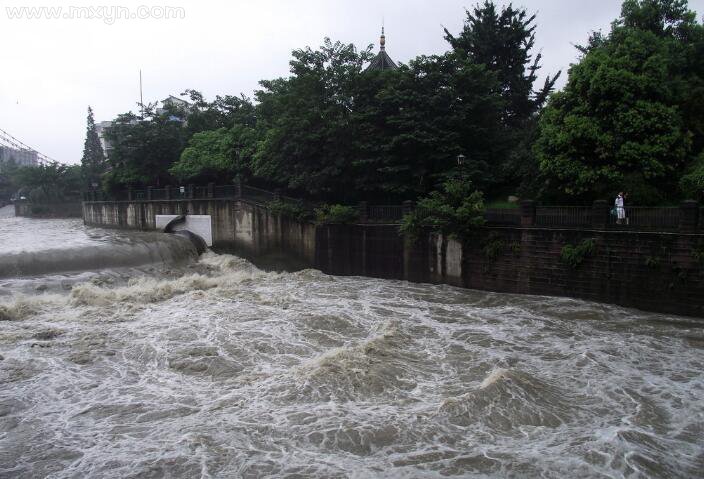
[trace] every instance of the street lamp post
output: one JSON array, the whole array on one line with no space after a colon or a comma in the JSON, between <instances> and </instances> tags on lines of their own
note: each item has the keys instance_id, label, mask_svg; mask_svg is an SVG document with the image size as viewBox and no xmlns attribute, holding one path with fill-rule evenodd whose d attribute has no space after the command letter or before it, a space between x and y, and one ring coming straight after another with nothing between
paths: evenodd
<instances>
[{"instance_id":1,"label":"street lamp post","mask_svg":"<svg viewBox=\"0 0 704 479\"><path fill-rule=\"evenodd\" d=\"M463 183L466 179L466 174L465 167L464 167L466 160L466 156L461 153L457 155L456 159L458 167L459 180L460 179Z\"/></svg>"}]
</instances>

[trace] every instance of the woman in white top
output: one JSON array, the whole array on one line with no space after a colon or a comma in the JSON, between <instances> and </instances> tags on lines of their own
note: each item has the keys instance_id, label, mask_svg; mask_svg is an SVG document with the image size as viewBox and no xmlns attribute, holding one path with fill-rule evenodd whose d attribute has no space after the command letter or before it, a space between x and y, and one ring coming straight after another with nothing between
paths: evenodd
<instances>
[{"instance_id":1,"label":"woman in white top","mask_svg":"<svg viewBox=\"0 0 704 479\"><path fill-rule=\"evenodd\" d=\"M617 224L622 224L624 219L625 219L624 196L623 192L620 192L615 200L615 205L617 216Z\"/></svg>"}]
</instances>

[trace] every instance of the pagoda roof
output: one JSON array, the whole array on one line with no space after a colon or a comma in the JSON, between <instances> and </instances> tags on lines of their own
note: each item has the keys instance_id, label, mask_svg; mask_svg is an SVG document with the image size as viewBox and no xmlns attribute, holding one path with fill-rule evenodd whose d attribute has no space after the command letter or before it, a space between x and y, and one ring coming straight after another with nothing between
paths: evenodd
<instances>
[{"instance_id":1,"label":"pagoda roof","mask_svg":"<svg viewBox=\"0 0 704 479\"><path fill-rule=\"evenodd\" d=\"M374 58L371 62L367 68L367 70L393 70L399 68L396 64L388 55L385 50L381 50Z\"/></svg>"}]
</instances>

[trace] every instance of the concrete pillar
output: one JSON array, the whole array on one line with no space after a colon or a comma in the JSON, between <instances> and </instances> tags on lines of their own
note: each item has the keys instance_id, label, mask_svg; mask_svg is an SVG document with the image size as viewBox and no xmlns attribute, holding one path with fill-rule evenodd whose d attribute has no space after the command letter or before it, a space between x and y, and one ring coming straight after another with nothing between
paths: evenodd
<instances>
[{"instance_id":1,"label":"concrete pillar","mask_svg":"<svg viewBox=\"0 0 704 479\"><path fill-rule=\"evenodd\" d=\"M153 199L153 194L152 192L153 188L152 186L148 186L147 189L147 200L150 201Z\"/></svg>"},{"instance_id":2,"label":"concrete pillar","mask_svg":"<svg viewBox=\"0 0 704 479\"><path fill-rule=\"evenodd\" d=\"M364 201L358 203L358 211L359 221L362 223L366 223L368 220L368 202Z\"/></svg>"},{"instance_id":3,"label":"concrete pillar","mask_svg":"<svg viewBox=\"0 0 704 479\"><path fill-rule=\"evenodd\" d=\"M166 185L164 189L165 190L164 197L166 200L170 200L171 198L171 189L170 185Z\"/></svg>"},{"instance_id":4,"label":"concrete pillar","mask_svg":"<svg viewBox=\"0 0 704 479\"><path fill-rule=\"evenodd\" d=\"M238 174L233 180L235 188L235 198L241 198L242 194L242 183L241 178Z\"/></svg>"},{"instance_id":5,"label":"concrete pillar","mask_svg":"<svg viewBox=\"0 0 704 479\"><path fill-rule=\"evenodd\" d=\"M193 184L189 184L187 187L187 198L189 199L193 199L194 197L194 186Z\"/></svg>"},{"instance_id":6,"label":"concrete pillar","mask_svg":"<svg viewBox=\"0 0 704 479\"><path fill-rule=\"evenodd\" d=\"M610 212L609 207L609 203L605 200L597 200L593 202L592 209L592 216L591 221L593 229L598 229L602 230L607 228L609 223L609 216Z\"/></svg>"},{"instance_id":7,"label":"concrete pillar","mask_svg":"<svg viewBox=\"0 0 704 479\"><path fill-rule=\"evenodd\" d=\"M130 187L128 189L128 201L132 201L133 199L133 189L134 188Z\"/></svg>"},{"instance_id":8,"label":"concrete pillar","mask_svg":"<svg viewBox=\"0 0 704 479\"><path fill-rule=\"evenodd\" d=\"M207 184L207 197L209 198L213 198L214 196L214 183L211 182Z\"/></svg>"},{"instance_id":9,"label":"concrete pillar","mask_svg":"<svg viewBox=\"0 0 704 479\"><path fill-rule=\"evenodd\" d=\"M692 200L685 200L680 205L680 213L679 228L681 233L696 233L699 221L699 202Z\"/></svg>"},{"instance_id":10,"label":"concrete pillar","mask_svg":"<svg viewBox=\"0 0 704 479\"><path fill-rule=\"evenodd\" d=\"M535 201L531 200L523 200L520 204L521 222L521 226L528 227L535 226L536 222L536 205Z\"/></svg>"}]
</instances>

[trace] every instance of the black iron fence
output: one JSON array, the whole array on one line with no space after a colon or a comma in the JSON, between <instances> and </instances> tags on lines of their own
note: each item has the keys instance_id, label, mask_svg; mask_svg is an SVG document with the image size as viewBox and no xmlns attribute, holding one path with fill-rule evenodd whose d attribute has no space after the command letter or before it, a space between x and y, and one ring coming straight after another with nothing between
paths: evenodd
<instances>
[{"instance_id":1,"label":"black iron fence","mask_svg":"<svg viewBox=\"0 0 704 479\"><path fill-rule=\"evenodd\" d=\"M521 226L521 216L519 208L487 208L485 211L485 219L488 224L503 226Z\"/></svg>"},{"instance_id":2,"label":"black iron fence","mask_svg":"<svg viewBox=\"0 0 704 479\"><path fill-rule=\"evenodd\" d=\"M654 230L675 230L679 228L681 221L681 207L626 207L624 210L624 218L619 219L617 214L609 216L609 226L612 228L621 228L628 229L631 225L637 226L641 229Z\"/></svg>"},{"instance_id":3,"label":"black iron fence","mask_svg":"<svg viewBox=\"0 0 704 479\"><path fill-rule=\"evenodd\" d=\"M542 207L535 208L535 226L552 227L585 228L592 226L592 208L564 206L552 206Z\"/></svg>"},{"instance_id":4,"label":"black iron fence","mask_svg":"<svg viewBox=\"0 0 704 479\"><path fill-rule=\"evenodd\" d=\"M704 207L695 202L684 202L681 206L667 207L651 207L627 206L621 219L606 201L595 202L593 206L537 206L531 201L524 201L515 208L486 208L485 213L486 224L491 226L581 229L605 229L651 231L704 232ZM101 191L92 191L84 194L84 201L155 201L221 199L243 199L268 207L274 201L296 205L298 209L312 213L319 204L306 201L248 185L236 183L232 185L187 186L138 189L123 191L108 195ZM371 205L363 201L357 205L360 223L399 224L404 215L415 209L413 202L406 202L402 205Z\"/></svg>"}]
</instances>

